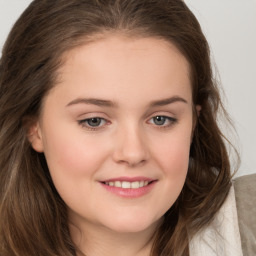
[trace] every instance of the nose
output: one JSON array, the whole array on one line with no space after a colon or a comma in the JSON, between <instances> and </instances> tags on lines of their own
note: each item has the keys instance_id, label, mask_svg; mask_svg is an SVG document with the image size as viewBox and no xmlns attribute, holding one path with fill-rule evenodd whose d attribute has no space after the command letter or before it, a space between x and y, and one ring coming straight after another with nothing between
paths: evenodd
<instances>
[{"instance_id":1,"label":"nose","mask_svg":"<svg viewBox=\"0 0 256 256\"><path fill-rule=\"evenodd\" d=\"M130 167L135 167L144 164L147 160L148 162L149 155L148 146L148 142L145 137L145 136L142 131L138 128L130 127L131 128L122 129L121 128L116 137L116 141L113 156L113 158L115 162L127 165Z\"/></svg>"}]
</instances>

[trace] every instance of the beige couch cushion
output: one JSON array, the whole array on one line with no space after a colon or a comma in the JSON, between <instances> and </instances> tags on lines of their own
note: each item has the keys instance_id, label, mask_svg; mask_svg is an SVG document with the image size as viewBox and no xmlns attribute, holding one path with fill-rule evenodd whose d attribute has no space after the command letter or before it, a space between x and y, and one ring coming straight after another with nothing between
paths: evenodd
<instances>
[{"instance_id":1,"label":"beige couch cushion","mask_svg":"<svg viewBox=\"0 0 256 256\"><path fill-rule=\"evenodd\" d=\"M256 174L251 174L253 175L248 175L240 177L234 180L234 184L236 200L238 215L238 219L241 238L243 252L244 256L252 256L256 255Z\"/></svg>"}]
</instances>

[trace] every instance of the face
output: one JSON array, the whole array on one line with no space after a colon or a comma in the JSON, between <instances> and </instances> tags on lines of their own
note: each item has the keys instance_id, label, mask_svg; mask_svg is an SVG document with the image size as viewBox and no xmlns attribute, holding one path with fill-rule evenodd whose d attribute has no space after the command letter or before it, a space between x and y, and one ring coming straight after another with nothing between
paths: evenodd
<instances>
[{"instance_id":1,"label":"face","mask_svg":"<svg viewBox=\"0 0 256 256\"><path fill-rule=\"evenodd\" d=\"M191 83L189 77L189 64L173 45L162 40L152 38L130 39L119 36L110 36L104 39L73 49L65 54L64 63L59 72L60 83L55 86L45 98L41 115L34 128L34 133L31 142L34 149L45 154L50 173L57 190L67 206L71 221L78 226L88 226L101 227L118 232L138 232L149 228L156 224L176 200L182 189L187 173L193 123Z\"/></svg>"}]
</instances>

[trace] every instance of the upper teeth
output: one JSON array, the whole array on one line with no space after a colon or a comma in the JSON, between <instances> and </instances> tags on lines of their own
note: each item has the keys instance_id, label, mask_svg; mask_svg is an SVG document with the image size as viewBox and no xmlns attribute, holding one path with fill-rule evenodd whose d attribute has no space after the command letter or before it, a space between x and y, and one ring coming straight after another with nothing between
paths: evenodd
<instances>
[{"instance_id":1,"label":"upper teeth","mask_svg":"<svg viewBox=\"0 0 256 256\"><path fill-rule=\"evenodd\" d=\"M118 181L114 181L116 182L104 182L105 184L110 186L119 187L127 189L131 189L129 188L135 189L146 186L150 183L147 181L137 181L133 182L123 181L124 182Z\"/></svg>"}]
</instances>

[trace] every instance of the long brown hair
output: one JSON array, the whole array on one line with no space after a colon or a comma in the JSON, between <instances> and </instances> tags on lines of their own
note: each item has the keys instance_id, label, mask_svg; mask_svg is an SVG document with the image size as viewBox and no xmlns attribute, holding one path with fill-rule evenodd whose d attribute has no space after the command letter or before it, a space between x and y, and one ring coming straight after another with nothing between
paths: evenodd
<instances>
[{"instance_id":1,"label":"long brown hair","mask_svg":"<svg viewBox=\"0 0 256 256\"><path fill-rule=\"evenodd\" d=\"M36 152L32 149L27 137L27 127L39 116L43 99L57 82L57 73L64 52L106 33L121 33L135 37L154 37L161 38L174 44L190 63L193 100L194 105L201 105L202 109L199 118L195 114L196 125L190 153L190 160L188 172L184 187L178 199L165 215L163 224L156 232L152 253L155 256L189 256L189 238L210 222L224 201L230 188L230 166L224 138L217 124L217 113L222 106L218 89L213 79L208 44L195 17L182 0L34 0L15 24L4 46L0 66L0 256L74 256L76 249L69 232L66 206L55 189L48 170L44 155Z\"/></svg>"}]
</instances>

